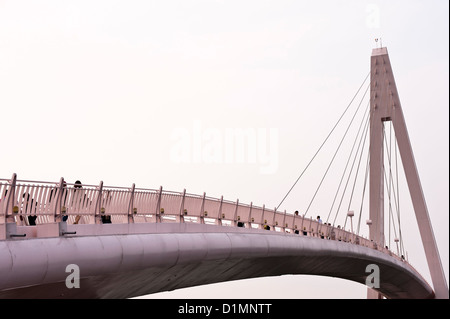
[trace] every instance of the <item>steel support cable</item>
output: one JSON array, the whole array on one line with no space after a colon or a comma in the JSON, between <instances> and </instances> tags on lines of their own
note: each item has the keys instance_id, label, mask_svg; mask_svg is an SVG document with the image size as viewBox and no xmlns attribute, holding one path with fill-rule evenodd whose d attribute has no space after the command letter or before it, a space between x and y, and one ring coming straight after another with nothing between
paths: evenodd
<instances>
[{"instance_id":1,"label":"steel support cable","mask_svg":"<svg viewBox=\"0 0 450 319\"><path fill-rule=\"evenodd\" d=\"M386 153L388 158L389 167L389 171L390 175L389 181L388 183L386 175L385 173L385 178L387 185L389 185L388 189L388 193L389 197L391 194L390 187L391 189L391 184L393 184L392 175L391 155L392 154L391 149L391 148L391 144L389 149L386 149ZM384 133L384 124L383 127L383 131L384 141L387 146L387 142L386 137ZM394 200L396 200L395 189L393 192ZM397 188L397 192L399 191ZM390 203L391 205L391 202Z\"/></svg>"},{"instance_id":2,"label":"steel support cable","mask_svg":"<svg viewBox=\"0 0 450 319\"><path fill-rule=\"evenodd\" d=\"M394 147L395 153L396 173L397 194L397 204L398 220L400 226L400 198L399 185L398 180L399 182L398 175L398 152L397 154L398 146L396 138L395 140L395 149ZM402 256L404 253L403 239L402 237L401 230L401 226L399 230L400 232L400 251L402 252Z\"/></svg>"},{"instance_id":3,"label":"steel support cable","mask_svg":"<svg viewBox=\"0 0 450 319\"><path fill-rule=\"evenodd\" d=\"M392 214L391 195L388 191L389 207L389 215L390 219L389 220L393 219ZM395 223L393 223L392 226L393 226L394 234L395 238L397 236L397 232L396 230ZM386 171L384 170L384 172L385 182L388 183L388 180L386 175ZM384 169L384 165L383 164L383 169Z\"/></svg>"},{"instance_id":4,"label":"steel support cable","mask_svg":"<svg viewBox=\"0 0 450 319\"><path fill-rule=\"evenodd\" d=\"M364 114L364 115L361 122L351 150L345 167L339 183L337 191L336 191L334 199L326 220L327 224L332 211L339 192L347 170L351 157L353 153L354 147L361 131L362 126L367 113L367 118L366 122L367 122L370 114L366 112L370 109L368 108ZM357 156L361 143L361 139L355 154L355 158ZM361 134L361 138L362 138L366 129L364 126L363 132ZM351 168L350 173L351 175L352 170Z\"/></svg>"},{"instance_id":5,"label":"steel support cable","mask_svg":"<svg viewBox=\"0 0 450 319\"><path fill-rule=\"evenodd\" d=\"M362 146L360 155L353 184L348 206L347 210L349 212L352 201L357 179L360 166L363 153L365 144L366 143L367 135L369 124L370 117L368 117L366 125L364 130L365 132L364 137L364 141ZM356 153L354 161L352 165L352 171L356 158L357 154ZM350 175L349 175L345 189L346 189L350 178ZM347 215L344 224L345 228L346 224L348 216ZM336 213L336 218L339 211L339 209ZM361 136L361 138L360 143L361 143L363 136ZM343 198L344 194L343 193L341 201L343 200Z\"/></svg>"},{"instance_id":6,"label":"steel support cable","mask_svg":"<svg viewBox=\"0 0 450 319\"><path fill-rule=\"evenodd\" d=\"M361 127L364 122L365 115L364 114L363 120L360 125L356 138L351 151L348 158L344 172L341 177L340 184L339 182L338 188L335 194L335 196L328 215L326 221L328 222L330 216L332 211L339 192L340 190L341 185L346 173L349 162L350 162L351 156L353 154L353 150L355 145L358 138ZM360 143L359 143L357 152L355 153L358 153L360 145ZM363 134L364 134L365 129L364 127L362 135Z\"/></svg>"},{"instance_id":7,"label":"steel support cable","mask_svg":"<svg viewBox=\"0 0 450 319\"><path fill-rule=\"evenodd\" d=\"M300 175L289 190L280 203L277 207L276 210L280 207L290 193L293 189L309 167L312 162L316 157L335 129L340 122L343 117L346 113L349 108L360 91L370 74L370 71L368 74L348 105L347 107L325 139L314 155L309 162Z\"/></svg>"},{"instance_id":8,"label":"steel support cable","mask_svg":"<svg viewBox=\"0 0 450 319\"><path fill-rule=\"evenodd\" d=\"M359 235L360 228L361 224L362 210L363 210L365 194L366 190L369 172L370 166L370 157L371 139L373 131L373 126L371 125L372 121L372 116L369 116L370 126L369 124L370 129L367 130L366 135L369 131L369 144L367 153L366 168L365 176L363 186L361 202L359 216L358 221L357 230L356 234Z\"/></svg>"},{"instance_id":9,"label":"steel support cable","mask_svg":"<svg viewBox=\"0 0 450 319\"><path fill-rule=\"evenodd\" d=\"M367 138L367 134L369 125L370 115L366 120L365 126L363 131L366 133L362 133L357 152L355 155L354 162L353 160L351 171L353 171L353 169L362 141L362 145L360 154L356 171L353 184L347 209L347 211L349 211L351 206L358 176L359 171L362 157ZM347 188L347 186L351 176L349 174L348 179L345 187L345 191ZM345 228L348 216L346 216L344 224L344 228ZM343 193L341 200L341 202L342 202L344 195ZM336 218L339 211L339 208L336 213ZM370 102L369 100L369 105L367 106L370 106Z\"/></svg>"},{"instance_id":10,"label":"steel support cable","mask_svg":"<svg viewBox=\"0 0 450 319\"><path fill-rule=\"evenodd\" d=\"M391 224L391 220L393 220L391 192L391 179L388 180L386 172L386 167L383 161L383 173L385 181L385 187L387 188L389 212L388 224L389 222L388 231L388 245L386 246L390 246L391 242L390 240ZM385 148L388 159L388 164L390 175L392 178L391 159L390 154L390 150L391 144L388 145L388 143L386 137L385 122L382 123L383 131L382 130L383 135L383 139L384 143L387 147ZM397 233L394 222L393 224L392 222L392 227L394 231L394 236L397 237Z\"/></svg>"},{"instance_id":11,"label":"steel support cable","mask_svg":"<svg viewBox=\"0 0 450 319\"><path fill-rule=\"evenodd\" d=\"M390 174L389 183L388 189L389 197L391 196L392 187L391 183L392 179L391 160L389 156L389 170ZM391 207L389 211L390 215L389 221L388 242L388 247L392 246L391 245L391 228L390 223L391 225L391 218L392 210ZM389 153L391 153L392 149L392 127L390 124L389 129ZM397 244L397 248L398 250L398 246Z\"/></svg>"},{"instance_id":12,"label":"steel support cable","mask_svg":"<svg viewBox=\"0 0 450 319\"><path fill-rule=\"evenodd\" d=\"M398 205L396 205L397 211L397 215L399 231L400 251L402 255L404 254L403 245L403 240L401 232L400 213L400 212L398 209ZM389 154L388 152L389 164L391 164L391 156L392 152L390 150ZM395 202L398 203L398 202L397 198L396 200L395 189L393 193ZM397 237L397 233L395 228L395 224L393 223L395 237ZM398 183L398 179L397 182L397 195L399 192ZM389 198L389 203L391 206L391 198ZM398 165L397 168L397 178L398 176ZM399 250L398 245L397 243L397 250ZM385 174L385 179L387 179L386 175ZM394 183L392 182L394 181L390 180L391 183ZM391 176L392 178L392 173ZM393 216L392 219L393 221Z\"/></svg>"},{"instance_id":13,"label":"steel support cable","mask_svg":"<svg viewBox=\"0 0 450 319\"><path fill-rule=\"evenodd\" d=\"M399 207L399 202L396 195L395 189L394 189L393 193L394 201L398 204L396 205L397 211L397 215L399 231L400 250L403 254L402 248L403 244L403 240L401 232L400 214ZM392 152L387 150L386 151L386 152L388 156L389 167L390 173L390 179L389 184L393 183L392 173L391 166L391 156ZM397 185L397 195L399 194L398 179L398 171L397 156L397 152L395 153L396 157L396 165ZM385 136L384 135L384 140L387 145L387 141ZM385 175L385 179L387 179L386 177ZM395 232L395 236L397 236L396 234ZM397 149L396 147L395 150ZM388 199L391 200L390 198ZM390 192L389 195L390 196Z\"/></svg>"},{"instance_id":14,"label":"steel support cable","mask_svg":"<svg viewBox=\"0 0 450 319\"><path fill-rule=\"evenodd\" d=\"M359 235L360 226L361 222L362 213L364 202L365 193L367 185L368 176L370 165L370 145L367 153L366 170L365 176L363 189L361 202L359 216L358 221L357 230L356 234Z\"/></svg>"},{"instance_id":15,"label":"steel support cable","mask_svg":"<svg viewBox=\"0 0 450 319\"><path fill-rule=\"evenodd\" d=\"M345 139L350 128L361 106L367 92L370 87L370 84L369 84L351 120L335 152L323 176L310 202L310 203L303 216L306 216L324 180L336 156L339 151L342 144Z\"/></svg>"},{"instance_id":16,"label":"steel support cable","mask_svg":"<svg viewBox=\"0 0 450 319\"><path fill-rule=\"evenodd\" d=\"M388 187L389 196L391 196L391 192L395 192L394 185L393 185L392 164L392 158L393 157L389 156L389 189ZM390 123L389 128L389 154L392 154L392 122L388 122ZM389 242L389 248L391 245L391 231L389 227L389 239L388 244ZM399 252L399 247L398 243L396 243L397 253ZM392 223L394 226L394 219L392 215ZM388 222L391 223L391 217ZM396 236L395 234L394 241L395 243ZM390 208L390 212L391 214L391 210Z\"/></svg>"},{"instance_id":17,"label":"steel support cable","mask_svg":"<svg viewBox=\"0 0 450 319\"><path fill-rule=\"evenodd\" d=\"M392 134L393 136L392 127L392 123L390 120L389 131L389 149L388 153L389 173L389 186L388 193L389 191L389 196L391 196L391 191L392 191L394 195L394 200L395 198L395 187L393 179L392 168ZM394 241L396 245L397 250L397 254L400 254L401 249L399 249L399 243L395 241L397 237L396 233L394 232ZM395 201L395 206L398 218L399 219L398 203L396 199ZM395 227L395 223L393 215L389 220L389 225L391 222L391 218L392 220L393 227ZM389 227L389 245L391 245L391 231ZM399 220L398 220L399 234L400 234L401 230L401 226ZM390 207L390 214L392 214L392 210ZM398 187L397 190L397 196L399 192L399 191ZM401 237L400 235L398 236Z\"/></svg>"},{"instance_id":18,"label":"steel support cable","mask_svg":"<svg viewBox=\"0 0 450 319\"><path fill-rule=\"evenodd\" d=\"M357 173L359 172L359 170L361 162L364 149L365 145L366 145L367 137L369 129L369 126L370 116L367 120L366 126L364 130L365 131L363 144L361 148L361 150L360 157L358 162ZM355 177L353 185L349 203L348 208L349 211L352 201L358 175L358 174L355 174Z\"/></svg>"}]
</instances>

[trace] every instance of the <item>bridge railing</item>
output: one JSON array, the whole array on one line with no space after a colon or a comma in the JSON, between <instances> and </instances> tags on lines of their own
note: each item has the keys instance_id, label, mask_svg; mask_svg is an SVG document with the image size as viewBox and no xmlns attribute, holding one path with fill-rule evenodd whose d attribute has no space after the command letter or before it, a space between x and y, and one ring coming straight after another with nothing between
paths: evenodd
<instances>
[{"instance_id":1,"label":"bridge railing","mask_svg":"<svg viewBox=\"0 0 450 319\"><path fill-rule=\"evenodd\" d=\"M88 185L73 183L67 183L61 178L60 182L17 181L14 174L11 180L0 179L0 224L13 223L22 226L30 226L65 221L69 224L132 223L174 223L189 222L263 229L347 242L377 249L391 255L396 255L382 245L377 245L368 239L340 228L301 216L262 207L240 203L239 200L232 201L200 195L168 191L161 189L146 189L131 187L119 187L103 186L102 182L98 185Z\"/></svg>"}]
</instances>

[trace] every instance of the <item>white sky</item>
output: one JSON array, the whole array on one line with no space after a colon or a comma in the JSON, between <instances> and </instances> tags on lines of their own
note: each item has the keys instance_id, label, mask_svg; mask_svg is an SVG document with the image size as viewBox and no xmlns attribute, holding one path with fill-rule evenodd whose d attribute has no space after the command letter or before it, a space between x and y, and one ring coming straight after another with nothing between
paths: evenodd
<instances>
[{"instance_id":1,"label":"white sky","mask_svg":"<svg viewBox=\"0 0 450 319\"><path fill-rule=\"evenodd\" d=\"M0 1L0 113L2 132L0 178L10 178L13 173L26 180L57 181L63 176L69 183L79 179L84 183L126 186L136 183L136 187L165 189L220 197L272 208L276 207L324 139L370 70L370 54L378 36L388 49L421 180L447 279L449 266L449 71L449 5L447 0L349 1L80 1ZM365 286L338 279L304 276L284 276L187 289L157 295L164 297L241 298L365 298ZM403 232L410 262L429 280L429 276L413 213L407 203L402 210ZM312 174L301 181L281 208L289 211L305 209L324 171L311 167ZM261 132L258 144L246 145L246 150L256 150L255 157L240 162L227 147L226 133L237 129ZM327 215L334 192L323 194L311 215ZM332 155L330 151L319 160L327 164ZM341 175L335 171L330 180L337 182ZM399 196L407 201L409 195L405 193Z\"/></svg>"}]
</instances>

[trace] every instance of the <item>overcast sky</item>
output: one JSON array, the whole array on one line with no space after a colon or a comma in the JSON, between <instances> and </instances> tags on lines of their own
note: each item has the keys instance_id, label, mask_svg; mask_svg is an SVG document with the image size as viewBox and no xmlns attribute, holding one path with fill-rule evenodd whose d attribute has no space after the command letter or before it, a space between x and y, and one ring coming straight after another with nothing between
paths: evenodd
<instances>
[{"instance_id":1,"label":"overcast sky","mask_svg":"<svg viewBox=\"0 0 450 319\"><path fill-rule=\"evenodd\" d=\"M227 1L0 1L0 114L2 132L0 178L9 178L16 172L19 179L57 182L63 176L68 183L79 179L86 184L97 184L101 181L110 186L163 187L168 190L208 195L273 208L277 206L314 154L348 104L370 70L370 55L378 37L388 49L418 169L447 279L449 266L449 39L448 0L344 1ZM338 279L303 276L284 276L187 289L157 295L164 297L271 298L366 298L366 286ZM279 209L305 211L339 139L317 160L322 166L311 167ZM407 191L399 196L407 202L402 205L403 234L409 261L429 280L428 270ZM308 216L327 215L334 196L334 190L321 193ZM253 137L241 148L229 141L242 132ZM330 173L330 185L339 181L341 172ZM344 222L346 208L338 217L338 223ZM367 234L364 221L360 232Z\"/></svg>"}]
</instances>

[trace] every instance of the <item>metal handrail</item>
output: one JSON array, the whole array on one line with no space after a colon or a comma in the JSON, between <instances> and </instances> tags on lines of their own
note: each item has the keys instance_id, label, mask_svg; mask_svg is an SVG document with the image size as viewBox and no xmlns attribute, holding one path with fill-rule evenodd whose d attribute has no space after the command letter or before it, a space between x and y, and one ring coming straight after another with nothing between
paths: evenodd
<instances>
[{"instance_id":1,"label":"metal handrail","mask_svg":"<svg viewBox=\"0 0 450 319\"><path fill-rule=\"evenodd\" d=\"M58 182L43 182L23 180L16 180L0 179L0 224L8 222L15 222L19 225L32 225L32 219L24 218L36 216L34 223L43 224L60 220L63 216L67 215L69 223L78 223L83 218L83 223L99 223L104 216L111 216L114 222L124 223L137 222L193 222L204 223L206 218L220 225L238 226L246 223L251 228L267 228L276 231L305 233L310 236L354 242L358 239L358 244L376 249L384 253L394 256L399 260L406 261L381 245L375 245L368 239L332 225L320 224L314 219L266 208L265 204L261 207L236 201L232 201L202 195L164 190L131 187L103 186L102 182L98 185L79 185L72 183L66 183L63 178ZM7 196L12 200L12 204L6 205Z\"/></svg>"}]
</instances>

